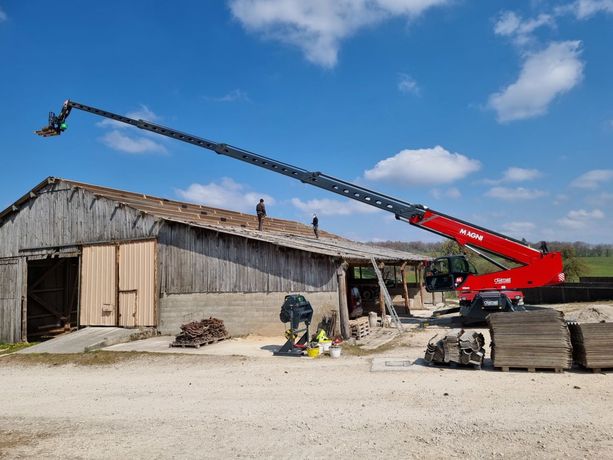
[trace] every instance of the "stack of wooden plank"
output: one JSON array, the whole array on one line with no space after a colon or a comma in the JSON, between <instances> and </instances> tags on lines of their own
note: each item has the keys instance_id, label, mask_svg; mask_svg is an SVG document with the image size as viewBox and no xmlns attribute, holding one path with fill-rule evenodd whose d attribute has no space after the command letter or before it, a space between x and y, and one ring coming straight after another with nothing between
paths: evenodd
<instances>
[{"instance_id":1,"label":"stack of wooden plank","mask_svg":"<svg viewBox=\"0 0 613 460\"><path fill-rule=\"evenodd\" d=\"M613 323L606 323L569 323L573 348L573 356L575 361L585 367L598 372L602 369L613 368Z\"/></svg>"},{"instance_id":2,"label":"stack of wooden plank","mask_svg":"<svg viewBox=\"0 0 613 460\"><path fill-rule=\"evenodd\" d=\"M174 342L171 343L171 347L192 347L199 348L200 346L212 343L229 338L229 335L222 320L210 317L209 319L204 319L200 321L195 321L185 324L180 327L182 332L177 335Z\"/></svg>"},{"instance_id":3,"label":"stack of wooden plank","mask_svg":"<svg viewBox=\"0 0 613 460\"><path fill-rule=\"evenodd\" d=\"M557 373L572 366L572 350L569 331L561 312L551 309L545 309L532 311L491 313L487 318L491 335L492 359L494 367L507 371L511 368L523 368L533 371L537 369L554 369Z\"/></svg>"},{"instance_id":4,"label":"stack of wooden plank","mask_svg":"<svg viewBox=\"0 0 613 460\"><path fill-rule=\"evenodd\" d=\"M484 345L484 337L480 333L461 330L456 330L451 331L440 339L438 334L432 338L428 344L424 359L429 362L441 364L448 363L466 365L471 365L481 368L485 354Z\"/></svg>"},{"instance_id":5,"label":"stack of wooden plank","mask_svg":"<svg viewBox=\"0 0 613 460\"><path fill-rule=\"evenodd\" d=\"M351 330L351 335L358 340L370 334L370 326L368 317L364 317L366 316L349 321L349 325Z\"/></svg>"}]
</instances>

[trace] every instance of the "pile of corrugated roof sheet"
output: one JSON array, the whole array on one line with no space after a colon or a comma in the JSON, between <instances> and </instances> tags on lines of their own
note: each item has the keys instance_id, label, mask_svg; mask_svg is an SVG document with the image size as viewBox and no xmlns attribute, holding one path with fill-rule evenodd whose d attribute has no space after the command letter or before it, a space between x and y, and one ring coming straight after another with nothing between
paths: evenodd
<instances>
[{"instance_id":1,"label":"pile of corrugated roof sheet","mask_svg":"<svg viewBox=\"0 0 613 460\"><path fill-rule=\"evenodd\" d=\"M613 368L613 323L569 323L573 348L573 356L575 361L585 367L591 369L598 371L604 368Z\"/></svg>"},{"instance_id":2,"label":"pile of corrugated roof sheet","mask_svg":"<svg viewBox=\"0 0 613 460\"><path fill-rule=\"evenodd\" d=\"M199 348L200 346L209 344L229 338L229 335L222 320L211 317L208 319L204 319L200 321L195 321L185 324L180 327L182 332L177 335L175 341L170 345L173 347L192 347Z\"/></svg>"},{"instance_id":3,"label":"pile of corrugated roof sheet","mask_svg":"<svg viewBox=\"0 0 613 460\"><path fill-rule=\"evenodd\" d=\"M447 363L466 365L472 365L477 367L481 367L485 355L484 344L484 337L480 333L461 330L451 330L447 335L439 339L439 335L434 336L428 343L426 352L424 357L426 361L440 364Z\"/></svg>"},{"instance_id":4,"label":"pile of corrugated roof sheet","mask_svg":"<svg viewBox=\"0 0 613 460\"><path fill-rule=\"evenodd\" d=\"M491 354L494 367L501 368L506 371L510 368L525 368L532 371L538 368L554 369L558 371L572 367L572 350L569 331L561 312L551 309L532 311L491 313L487 318L491 336Z\"/></svg>"}]
</instances>

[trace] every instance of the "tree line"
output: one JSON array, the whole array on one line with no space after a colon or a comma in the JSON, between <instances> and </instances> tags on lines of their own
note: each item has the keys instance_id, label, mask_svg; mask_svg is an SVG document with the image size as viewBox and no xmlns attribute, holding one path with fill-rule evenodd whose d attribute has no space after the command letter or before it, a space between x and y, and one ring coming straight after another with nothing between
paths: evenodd
<instances>
[{"instance_id":1,"label":"tree line","mask_svg":"<svg viewBox=\"0 0 613 460\"><path fill-rule=\"evenodd\" d=\"M567 281L578 281L580 277L589 274L589 268L580 257L594 257L598 256L613 257L613 244L590 244L582 242L564 242L554 241L547 243L549 251L557 251L561 253ZM479 273L488 273L498 271L498 267L477 255L473 252L462 249L455 241L449 240L438 242L427 242L415 241L411 242L393 241L376 242L377 246L436 257L457 254L464 254L467 258L476 268ZM509 268L517 266L494 255L490 255ZM528 243L532 247L539 248L541 243Z\"/></svg>"},{"instance_id":2,"label":"tree line","mask_svg":"<svg viewBox=\"0 0 613 460\"><path fill-rule=\"evenodd\" d=\"M575 242L548 241L547 244L550 251L571 252L577 257L613 257L613 244L591 244L579 241ZM386 241L374 243L375 245L389 248L399 250L421 254L435 256L442 255L445 250L449 250L449 240L439 242L405 241ZM532 243L528 242L529 245L535 248L540 248L540 242Z\"/></svg>"}]
</instances>

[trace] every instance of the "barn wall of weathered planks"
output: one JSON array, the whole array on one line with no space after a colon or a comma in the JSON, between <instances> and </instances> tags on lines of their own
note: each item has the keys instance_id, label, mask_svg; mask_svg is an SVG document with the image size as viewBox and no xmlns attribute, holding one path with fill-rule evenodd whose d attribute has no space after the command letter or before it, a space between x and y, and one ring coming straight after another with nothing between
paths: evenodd
<instances>
[{"instance_id":1,"label":"barn wall of weathered planks","mask_svg":"<svg viewBox=\"0 0 613 460\"><path fill-rule=\"evenodd\" d=\"M165 220L124 205L119 201L102 197L86 189L56 179L37 189L15 211L6 215L0 225L0 260L4 260L0 285L0 341L12 342L23 339L27 307L26 268L28 259L62 255L80 256L82 245L150 239L158 239L157 295L175 300L159 302L158 317L168 318L167 325L190 313L202 314L213 310L221 318L232 317L238 331L254 332L270 329L265 323L272 320L276 329L281 325L277 318L283 295L292 292L299 292L316 297L317 308L337 308L336 258L259 241ZM186 308L187 298L179 295L210 295L199 298L192 308Z\"/></svg>"},{"instance_id":2,"label":"barn wall of weathered planks","mask_svg":"<svg viewBox=\"0 0 613 460\"><path fill-rule=\"evenodd\" d=\"M129 240L150 237L156 237L161 220L124 206L117 202L96 196L82 189L71 186L63 182L55 182L42 189L17 212L10 214L0 226L0 258L20 256L25 256L42 251L36 248L43 248L76 245L95 242Z\"/></svg>"},{"instance_id":3,"label":"barn wall of weathered planks","mask_svg":"<svg viewBox=\"0 0 613 460\"><path fill-rule=\"evenodd\" d=\"M5 217L0 224L0 260L4 261L0 276L0 341L12 342L21 340L25 338L28 293L27 288L26 260L44 257L48 255L61 256L68 254L78 255L81 244L109 241L136 240L149 237L156 238L161 220L124 206L117 202L96 196L91 193L61 181L54 181L37 190L26 203ZM18 261L18 266L7 261Z\"/></svg>"},{"instance_id":4,"label":"barn wall of weathered planks","mask_svg":"<svg viewBox=\"0 0 613 460\"><path fill-rule=\"evenodd\" d=\"M159 232L160 262L164 268L161 281L161 293L166 294L246 292L323 292L336 291L337 285L335 273L337 263L329 257L278 246L268 243L216 232L212 230L196 228L170 222L166 222Z\"/></svg>"}]
</instances>

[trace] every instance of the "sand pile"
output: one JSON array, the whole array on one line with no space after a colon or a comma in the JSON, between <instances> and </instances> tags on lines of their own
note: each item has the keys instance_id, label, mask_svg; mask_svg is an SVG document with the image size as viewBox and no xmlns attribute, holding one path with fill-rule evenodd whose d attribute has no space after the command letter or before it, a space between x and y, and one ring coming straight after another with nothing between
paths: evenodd
<instances>
[{"instance_id":1,"label":"sand pile","mask_svg":"<svg viewBox=\"0 0 613 460\"><path fill-rule=\"evenodd\" d=\"M572 321L580 323L590 323L613 322L613 306L607 305L594 305L594 306L578 311L565 313L565 318L568 322Z\"/></svg>"}]
</instances>

